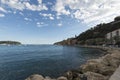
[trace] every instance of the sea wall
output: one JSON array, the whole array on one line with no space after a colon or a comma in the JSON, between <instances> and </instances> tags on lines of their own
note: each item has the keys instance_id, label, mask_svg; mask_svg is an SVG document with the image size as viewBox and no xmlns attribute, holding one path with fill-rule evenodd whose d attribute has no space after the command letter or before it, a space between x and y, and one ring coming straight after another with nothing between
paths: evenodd
<instances>
[{"instance_id":1,"label":"sea wall","mask_svg":"<svg viewBox=\"0 0 120 80\"><path fill-rule=\"evenodd\" d=\"M56 78L58 79L53 79L49 77L43 77L42 75L36 74L32 75L25 79L26 80L109 80L110 77L119 66L120 64L120 49L118 48L103 47L99 46L84 46L82 47L98 48L103 50L108 53L103 56L97 59L92 59L87 61L85 64L81 65L78 69L72 70L69 71L64 74L63 75L63 76Z\"/></svg>"}]
</instances>

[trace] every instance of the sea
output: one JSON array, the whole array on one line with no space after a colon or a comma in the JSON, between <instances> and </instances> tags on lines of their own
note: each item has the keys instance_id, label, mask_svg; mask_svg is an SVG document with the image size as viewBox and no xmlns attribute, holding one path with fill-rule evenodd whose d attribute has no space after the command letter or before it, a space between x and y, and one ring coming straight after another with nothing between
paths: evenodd
<instances>
[{"instance_id":1,"label":"sea","mask_svg":"<svg viewBox=\"0 0 120 80\"><path fill-rule=\"evenodd\" d=\"M97 58L103 55L103 51L99 50L100 49L83 48L76 46L67 46L49 45L8 45L10 46L4 45L0 45L0 80L24 80L29 76L33 74L40 74L44 76L50 76L51 78L55 78L60 76L64 74L66 71L79 68L81 64L82 65L83 64L89 59Z\"/></svg>"}]
</instances>

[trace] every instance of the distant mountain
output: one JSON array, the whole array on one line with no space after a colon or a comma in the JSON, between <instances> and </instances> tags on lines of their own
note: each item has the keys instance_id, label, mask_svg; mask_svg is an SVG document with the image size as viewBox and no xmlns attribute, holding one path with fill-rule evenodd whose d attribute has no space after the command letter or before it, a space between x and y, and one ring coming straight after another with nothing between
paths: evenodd
<instances>
[{"instance_id":1,"label":"distant mountain","mask_svg":"<svg viewBox=\"0 0 120 80\"><path fill-rule=\"evenodd\" d=\"M105 43L106 39L105 37L107 33L111 32L112 31L120 28L120 16L119 16L114 19L115 20L109 23L105 23L99 24L94 27L93 26L90 30L89 28L88 30L73 38L69 38L66 40L65 40L58 42L57 42L53 44L62 45L85 45L83 44L92 45L100 45Z\"/></svg>"},{"instance_id":2,"label":"distant mountain","mask_svg":"<svg viewBox=\"0 0 120 80\"><path fill-rule=\"evenodd\" d=\"M20 45L22 43L15 41L0 41L0 45Z\"/></svg>"}]
</instances>

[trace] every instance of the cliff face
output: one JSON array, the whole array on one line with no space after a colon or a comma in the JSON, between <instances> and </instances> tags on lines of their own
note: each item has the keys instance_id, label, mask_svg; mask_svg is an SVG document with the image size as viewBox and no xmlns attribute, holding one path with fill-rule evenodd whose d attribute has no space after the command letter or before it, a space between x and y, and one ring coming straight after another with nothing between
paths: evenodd
<instances>
[{"instance_id":1,"label":"cliff face","mask_svg":"<svg viewBox=\"0 0 120 80\"><path fill-rule=\"evenodd\" d=\"M105 44L105 42L109 40L106 39L106 34L112 31L120 28L120 17L117 17L114 19L115 20L109 23L105 23L96 25L96 26L91 28L91 29L88 30L73 38L68 38L70 39L64 40L56 43L54 44L65 45L73 45L77 44L84 45L82 44L93 45L100 45Z\"/></svg>"}]
</instances>

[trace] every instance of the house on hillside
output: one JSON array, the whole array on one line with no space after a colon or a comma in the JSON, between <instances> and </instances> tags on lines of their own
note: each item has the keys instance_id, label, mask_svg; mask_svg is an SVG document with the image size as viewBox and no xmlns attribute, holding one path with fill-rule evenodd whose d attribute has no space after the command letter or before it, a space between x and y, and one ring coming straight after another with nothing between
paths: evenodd
<instances>
[{"instance_id":1,"label":"house on hillside","mask_svg":"<svg viewBox=\"0 0 120 80\"><path fill-rule=\"evenodd\" d=\"M107 44L115 44L113 45L118 44L120 44L120 28L118 29L117 29L113 31L106 34Z\"/></svg>"}]
</instances>

